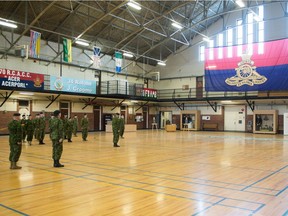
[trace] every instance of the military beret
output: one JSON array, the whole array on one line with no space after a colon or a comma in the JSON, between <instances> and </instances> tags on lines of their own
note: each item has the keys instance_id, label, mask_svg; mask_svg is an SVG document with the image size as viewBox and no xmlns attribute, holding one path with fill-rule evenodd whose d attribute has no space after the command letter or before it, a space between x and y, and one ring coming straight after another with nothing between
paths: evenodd
<instances>
[{"instance_id":1,"label":"military beret","mask_svg":"<svg viewBox=\"0 0 288 216\"><path fill-rule=\"evenodd\" d=\"M13 116L21 116L21 114L19 113L14 113Z\"/></svg>"},{"instance_id":2,"label":"military beret","mask_svg":"<svg viewBox=\"0 0 288 216\"><path fill-rule=\"evenodd\" d=\"M43 112L40 112L40 114L43 114Z\"/></svg>"},{"instance_id":3,"label":"military beret","mask_svg":"<svg viewBox=\"0 0 288 216\"><path fill-rule=\"evenodd\" d=\"M55 110L54 112L54 116L58 116L60 112L59 110Z\"/></svg>"}]
</instances>

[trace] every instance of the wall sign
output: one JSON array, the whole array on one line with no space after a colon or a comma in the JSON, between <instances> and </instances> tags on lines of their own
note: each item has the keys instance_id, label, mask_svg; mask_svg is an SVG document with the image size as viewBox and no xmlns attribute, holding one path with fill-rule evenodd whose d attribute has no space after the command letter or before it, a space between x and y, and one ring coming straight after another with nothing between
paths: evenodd
<instances>
[{"instance_id":1,"label":"wall sign","mask_svg":"<svg viewBox=\"0 0 288 216\"><path fill-rule=\"evenodd\" d=\"M144 88L143 89L142 96L144 97L153 98L157 98L157 90L156 89Z\"/></svg>"},{"instance_id":2,"label":"wall sign","mask_svg":"<svg viewBox=\"0 0 288 216\"><path fill-rule=\"evenodd\" d=\"M39 74L21 71L0 68L0 81L1 87L13 88L14 89L16 88L34 90L38 91L44 89L44 76L43 74Z\"/></svg>"},{"instance_id":3,"label":"wall sign","mask_svg":"<svg viewBox=\"0 0 288 216\"><path fill-rule=\"evenodd\" d=\"M96 81L86 80L75 79L63 77L50 76L50 90L62 91L69 92L85 94L96 94Z\"/></svg>"}]
</instances>

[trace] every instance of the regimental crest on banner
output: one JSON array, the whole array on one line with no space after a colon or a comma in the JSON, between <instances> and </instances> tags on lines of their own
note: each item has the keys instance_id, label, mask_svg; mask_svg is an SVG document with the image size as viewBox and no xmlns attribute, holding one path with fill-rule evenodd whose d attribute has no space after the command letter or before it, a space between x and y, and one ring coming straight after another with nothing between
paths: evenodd
<instances>
[{"instance_id":1,"label":"regimental crest on banner","mask_svg":"<svg viewBox=\"0 0 288 216\"><path fill-rule=\"evenodd\" d=\"M268 80L267 79L266 77L259 74L256 70L256 66L254 66L254 62L250 59L252 55L245 53L247 54L242 54L242 61L238 63L239 68L235 68L236 74L235 76L228 78L225 80L226 84L230 85L231 86L235 86L240 87L244 85L254 86L255 85L259 85L264 83Z\"/></svg>"}]
</instances>

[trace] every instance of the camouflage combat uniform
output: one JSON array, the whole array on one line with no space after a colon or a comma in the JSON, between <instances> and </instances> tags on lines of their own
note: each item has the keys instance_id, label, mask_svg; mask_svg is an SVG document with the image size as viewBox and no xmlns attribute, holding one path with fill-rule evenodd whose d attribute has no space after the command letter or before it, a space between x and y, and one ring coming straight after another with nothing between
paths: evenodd
<instances>
[{"instance_id":1,"label":"camouflage combat uniform","mask_svg":"<svg viewBox=\"0 0 288 216\"><path fill-rule=\"evenodd\" d=\"M29 144L30 146L33 138L34 128L35 127L34 125L34 121L30 119L29 118L26 122L26 126L27 140Z\"/></svg>"},{"instance_id":2,"label":"camouflage combat uniform","mask_svg":"<svg viewBox=\"0 0 288 216\"><path fill-rule=\"evenodd\" d=\"M87 141L88 131L88 123L89 125L88 119L87 117L83 117L81 120L82 137L83 141Z\"/></svg>"},{"instance_id":3,"label":"camouflage combat uniform","mask_svg":"<svg viewBox=\"0 0 288 216\"><path fill-rule=\"evenodd\" d=\"M68 121L67 116L64 116L63 121L63 136L65 140L67 137L67 133Z\"/></svg>"},{"instance_id":4,"label":"camouflage combat uniform","mask_svg":"<svg viewBox=\"0 0 288 216\"><path fill-rule=\"evenodd\" d=\"M67 136L68 142L72 142L71 137L72 139L73 124L74 123L72 118L70 118L67 123L67 130L66 128L67 132Z\"/></svg>"},{"instance_id":5,"label":"camouflage combat uniform","mask_svg":"<svg viewBox=\"0 0 288 216\"><path fill-rule=\"evenodd\" d=\"M125 128L125 122L124 118L121 117L119 120L120 121L119 128L119 133L120 137L124 138L123 137L123 136Z\"/></svg>"},{"instance_id":6,"label":"camouflage combat uniform","mask_svg":"<svg viewBox=\"0 0 288 216\"><path fill-rule=\"evenodd\" d=\"M40 117L39 120L39 135L38 133L39 144L44 144L43 139L44 141L45 133L45 126L46 128L45 115L44 117Z\"/></svg>"},{"instance_id":7,"label":"camouflage combat uniform","mask_svg":"<svg viewBox=\"0 0 288 216\"><path fill-rule=\"evenodd\" d=\"M16 161L17 163L21 154L22 148L22 127L20 122L16 120L12 120L8 125L9 134L9 138L10 152L9 161L11 162L11 166L10 169L19 169L14 167L16 166L17 168ZM21 168L20 166L19 168Z\"/></svg>"},{"instance_id":8,"label":"camouflage combat uniform","mask_svg":"<svg viewBox=\"0 0 288 216\"><path fill-rule=\"evenodd\" d=\"M53 148L53 152L52 157L54 161L59 161L61 157L63 150L63 123L61 119L57 118L53 118L50 125L51 135L50 135L52 140Z\"/></svg>"},{"instance_id":9,"label":"camouflage combat uniform","mask_svg":"<svg viewBox=\"0 0 288 216\"><path fill-rule=\"evenodd\" d=\"M119 131L121 122L119 121L121 121L118 116L115 116L112 120L112 125L113 135L113 139L114 147L118 147L118 144L117 146L119 139Z\"/></svg>"}]
</instances>

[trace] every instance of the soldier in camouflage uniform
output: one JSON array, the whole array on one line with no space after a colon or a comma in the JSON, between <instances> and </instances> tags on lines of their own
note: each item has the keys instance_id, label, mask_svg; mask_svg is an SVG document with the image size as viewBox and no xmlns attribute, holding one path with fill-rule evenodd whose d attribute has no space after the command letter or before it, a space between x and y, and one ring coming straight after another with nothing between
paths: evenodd
<instances>
[{"instance_id":1,"label":"soldier in camouflage uniform","mask_svg":"<svg viewBox=\"0 0 288 216\"><path fill-rule=\"evenodd\" d=\"M114 147L121 147L118 145L119 137L119 133L121 121L119 118L119 113L115 113L117 114L113 117L112 122L113 137L113 141Z\"/></svg>"},{"instance_id":2,"label":"soldier in camouflage uniform","mask_svg":"<svg viewBox=\"0 0 288 216\"><path fill-rule=\"evenodd\" d=\"M83 141L87 141L88 132L88 128L89 122L87 116L87 114L84 114L84 116L81 120L81 121L82 137Z\"/></svg>"},{"instance_id":3,"label":"soldier in camouflage uniform","mask_svg":"<svg viewBox=\"0 0 288 216\"><path fill-rule=\"evenodd\" d=\"M39 132L38 137L39 141L39 145L46 144L43 142L45 135L45 129L46 125L45 116L43 112L40 113L39 124Z\"/></svg>"},{"instance_id":4,"label":"soldier in camouflage uniform","mask_svg":"<svg viewBox=\"0 0 288 216\"><path fill-rule=\"evenodd\" d=\"M30 115L28 116L29 118L26 123L26 124L27 140L29 145L33 144L32 143L33 136L34 130L34 123L32 119L32 116Z\"/></svg>"},{"instance_id":5,"label":"soldier in camouflage uniform","mask_svg":"<svg viewBox=\"0 0 288 216\"><path fill-rule=\"evenodd\" d=\"M54 161L53 167L64 167L64 165L60 164L60 160L63 150L63 121L60 119L61 115L60 111L59 110L55 110L54 113L54 117L51 121L50 128L51 132L51 136L53 148L53 153L52 157Z\"/></svg>"},{"instance_id":6,"label":"soldier in camouflage uniform","mask_svg":"<svg viewBox=\"0 0 288 216\"><path fill-rule=\"evenodd\" d=\"M69 117L67 125L67 136L68 142L72 142L71 137L72 139L73 125L74 121L73 120L71 117Z\"/></svg>"},{"instance_id":7,"label":"soldier in camouflage uniform","mask_svg":"<svg viewBox=\"0 0 288 216\"><path fill-rule=\"evenodd\" d=\"M11 164L10 167L10 169L20 169L23 167L17 166L17 163L21 154L22 146L22 129L20 121L20 115L19 113L15 113L13 116L13 120L8 124L9 136L10 153L9 160Z\"/></svg>"},{"instance_id":8,"label":"soldier in camouflage uniform","mask_svg":"<svg viewBox=\"0 0 288 216\"><path fill-rule=\"evenodd\" d=\"M65 114L63 120L63 131L64 135L63 133L64 139L67 139L67 133L68 121L67 114Z\"/></svg>"},{"instance_id":9,"label":"soldier in camouflage uniform","mask_svg":"<svg viewBox=\"0 0 288 216\"><path fill-rule=\"evenodd\" d=\"M54 113L51 113L51 114L50 118L48 122L49 128L49 136L52 141L51 134L51 123L54 117Z\"/></svg>"},{"instance_id":10,"label":"soldier in camouflage uniform","mask_svg":"<svg viewBox=\"0 0 288 216\"><path fill-rule=\"evenodd\" d=\"M77 115L75 115L73 121L73 133L75 137L77 137L78 125L78 119Z\"/></svg>"},{"instance_id":11,"label":"soldier in camouflage uniform","mask_svg":"<svg viewBox=\"0 0 288 216\"><path fill-rule=\"evenodd\" d=\"M26 122L27 124L26 116L24 115L22 115L22 118L20 122L22 127L22 142L25 142L26 136Z\"/></svg>"},{"instance_id":12,"label":"soldier in camouflage uniform","mask_svg":"<svg viewBox=\"0 0 288 216\"><path fill-rule=\"evenodd\" d=\"M122 139L124 139L123 134L124 136L125 126L125 120L123 115L122 115L119 120L120 120L120 123L119 134Z\"/></svg>"},{"instance_id":13,"label":"soldier in camouflage uniform","mask_svg":"<svg viewBox=\"0 0 288 216\"><path fill-rule=\"evenodd\" d=\"M34 128L34 138L38 140L39 142L39 122L40 124L39 120L39 116L40 118L39 114L36 114L36 116L34 120L33 121L35 130Z\"/></svg>"}]
</instances>

